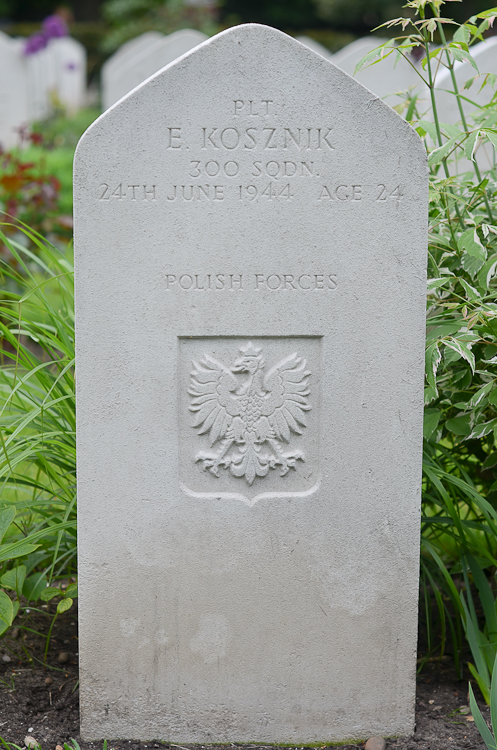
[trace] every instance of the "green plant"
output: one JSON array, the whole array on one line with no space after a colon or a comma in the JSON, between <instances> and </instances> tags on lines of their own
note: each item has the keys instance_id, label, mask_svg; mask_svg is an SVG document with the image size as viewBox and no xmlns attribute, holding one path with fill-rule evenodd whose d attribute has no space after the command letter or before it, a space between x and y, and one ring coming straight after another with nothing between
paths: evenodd
<instances>
[{"instance_id":1,"label":"green plant","mask_svg":"<svg viewBox=\"0 0 497 750\"><path fill-rule=\"evenodd\" d=\"M471 712L478 730L488 750L497 750L497 660L496 656L493 672L495 676L492 680L491 693L489 702L490 708L492 732L482 715L475 698L471 684L469 684L469 695Z\"/></svg>"},{"instance_id":2,"label":"green plant","mask_svg":"<svg viewBox=\"0 0 497 750\"><path fill-rule=\"evenodd\" d=\"M6 226L5 230L11 233L18 232L17 222L29 224L34 230L48 232L52 230L57 222L60 182L56 177L44 169L44 165L25 160L25 156L13 151L0 152L0 209L6 212L11 218L12 222L11 226ZM0 253L14 263L14 256L8 253L8 248L4 243L0 243Z\"/></svg>"},{"instance_id":3,"label":"green plant","mask_svg":"<svg viewBox=\"0 0 497 750\"><path fill-rule=\"evenodd\" d=\"M22 226L21 231L36 248L36 254L0 231L0 240L5 243L16 262L15 269L4 261L0 266L4 280L11 280L16 291L4 291L4 298L0 303L0 328L2 365L0 370L0 495L3 508L0 513L0 634L6 630L25 601L35 601L53 594L46 584L75 572L76 540L75 400L74 393L74 316L72 266L67 257L36 233ZM57 608L59 614L71 605L70 587L65 592Z\"/></svg>"},{"instance_id":4,"label":"green plant","mask_svg":"<svg viewBox=\"0 0 497 750\"><path fill-rule=\"evenodd\" d=\"M442 654L450 638L458 669L462 666L459 658L464 632L475 662L469 666L488 702L490 698L490 680L497 650L497 624L494 574L497 566L497 285L497 230L495 226L497 188L495 168L484 170L479 161L484 148L489 154L497 144L496 75L480 76L470 46L481 40L497 17L497 8L482 12L460 25L440 14L444 1L411 0L407 5L409 17L398 18L382 25L390 29L401 28L403 35L384 43L367 55L357 68L376 63L391 55L403 57L412 64L410 54L414 48L425 51L420 74L428 92L428 102L424 104L418 93L406 92L397 108L416 129L426 144L430 174L427 323L422 542L422 591L430 654L439 649ZM448 71L449 86L459 111L459 123L444 123L439 111L436 79L441 69ZM459 86L454 65L465 60L474 68L470 81ZM436 643L432 612L433 598L438 612L437 632L440 643ZM471 92L488 92L485 105L476 103ZM442 45L432 50L430 46L436 33ZM446 29L452 30L452 39L447 40Z\"/></svg>"}]
</instances>

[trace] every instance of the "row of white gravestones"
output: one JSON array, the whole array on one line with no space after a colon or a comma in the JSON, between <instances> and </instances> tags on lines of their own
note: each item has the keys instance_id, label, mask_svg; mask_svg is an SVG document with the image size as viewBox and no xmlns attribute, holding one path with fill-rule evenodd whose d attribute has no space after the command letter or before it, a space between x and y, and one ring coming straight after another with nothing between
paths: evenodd
<instances>
[{"instance_id":1,"label":"row of white gravestones","mask_svg":"<svg viewBox=\"0 0 497 750\"><path fill-rule=\"evenodd\" d=\"M118 52L107 61L102 70L102 101L104 110L108 108L145 80L176 59L207 39L207 35L195 30L185 29L174 33L165 37L161 35L152 36L156 32L149 32L128 43L127 49Z\"/></svg>"},{"instance_id":2,"label":"row of white gravestones","mask_svg":"<svg viewBox=\"0 0 497 750\"><path fill-rule=\"evenodd\" d=\"M112 737L177 742L306 743L411 733L414 727L426 277L428 172L424 148L416 132L387 105L327 60L274 28L250 25L233 27L198 46L124 97L91 126L77 148L74 174L77 337L78 528L82 736L88 741Z\"/></svg>"},{"instance_id":3,"label":"row of white gravestones","mask_svg":"<svg viewBox=\"0 0 497 750\"><path fill-rule=\"evenodd\" d=\"M31 110L30 115L33 120L42 119L49 114L55 102L60 103L72 115L84 106L86 94L86 51L83 45L69 36L51 40L46 48L27 56L29 98Z\"/></svg>"},{"instance_id":4,"label":"row of white gravestones","mask_svg":"<svg viewBox=\"0 0 497 750\"><path fill-rule=\"evenodd\" d=\"M26 56L23 51L24 40L11 38L0 31L0 144L5 148L14 147L19 141L19 128L48 115L53 102L57 99L70 113L74 113L84 105L86 85L86 51L80 43L69 37L51 40L46 48L34 54Z\"/></svg>"},{"instance_id":5,"label":"row of white gravestones","mask_svg":"<svg viewBox=\"0 0 497 750\"><path fill-rule=\"evenodd\" d=\"M416 63L411 64L403 58L398 57L396 53L391 54L381 62L365 68L355 74L355 68L364 56L388 40L373 36L369 36L356 40L343 48L339 52L332 54L324 47L309 37L298 37L298 41L332 62L345 72L354 77L367 88L381 98L386 98L387 103L393 106L399 102L393 95L408 89L414 89L419 93L425 89L416 71Z\"/></svg>"}]
</instances>

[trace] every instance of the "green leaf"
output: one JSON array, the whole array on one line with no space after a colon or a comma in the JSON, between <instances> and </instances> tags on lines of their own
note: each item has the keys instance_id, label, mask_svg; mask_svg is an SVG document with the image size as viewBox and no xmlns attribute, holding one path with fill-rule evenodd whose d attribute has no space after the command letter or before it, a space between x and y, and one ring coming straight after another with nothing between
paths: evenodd
<instances>
[{"instance_id":1,"label":"green leaf","mask_svg":"<svg viewBox=\"0 0 497 750\"><path fill-rule=\"evenodd\" d=\"M497 267L497 254L493 254L483 265L481 269L478 274L478 283L481 288L485 290L489 288L491 279L495 275Z\"/></svg>"},{"instance_id":2,"label":"green leaf","mask_svg":"<svg viewBox=\"0 0 497 750\"><path fill-rule=\"evenodd\" d=\"M481 133L485 135L495 148L496 146L497 148L497 132L494 130L481 129Z\"/></svg>"},{"instance_id":3,"label":"green leaf","mask_svg":"<svg viewBox=\"0 0 497 750\"><path fill-rule=\"evenodd\" d=\"M469 435L471 431L470 422L470 416L471 415L467 414L447 420L445 424L446 428L451 432L455 434L460 436L464 436Z\"/></svg>"},{"instance_id":4,"label":"green leaf","mask_svg":"<svg viewBox=\"0 0 497 750\"><path fill-rule=\"evenodd\" d=\"M439 409L430 408L424 410L423 435L426 440L429 440L435 431L438 426L442 413Z\"/></svg>"},{"instance_id":5,"label":"green leaf","mask_svg":"<svg viewBox=\"0 0 497 750\"><path fill-rule=\"evenodd\" d=\"M4 545L4 548L0 547L0 562L13 559L27 555L36 550L40 546L22 542L20 542L10 545Z\"/></svg>"},{"instance_id":6,"label":"green leaf","mask_svg":"<svg viewBox=\"0 0 497 750\"><path fill-rule=\"evenodd\" d=\"M15 568L7 572L0 578L0 582L4 588L16 591L19 596L22 594L24 582L26 575L26 568L24 565L20 565Z\"/></svg>"},{"instance_id":7,"label":"green leaf","mask_svg":"<svg viewBox=\"0 0 497 750\"><path fill-rule=\"evenodd\" d=\"M480 403L485 397L493 389L495 385L494 380L486 384L473 394L467 405L469 408L473 408L479 405Z\"/></svg>"},{"instance_id":8,"label":"green leaf","mask_svg":"<svg viewBox=\"0 0 497 750\"><path fill-rule=\"evenodd\" d=\"M468 160L474 161L474 154L477 142L480 135L480 130L474 130L469 136L466 141L464 145L464 149L465 155Z\"/></svg>"},{"instance_id":9,"label":"green leaf","mask_svg":"<svg viewBox=\"0 0 497 750\"><path fill-rule=\"evenodd\" d=\"M461 264L464 270L466 271L474 278L480 270L484 264L484 261L471 255L468 253L464 253L461 257Z\"/></svg>"},{"instance_id":10,"label":"green leaf","mask_svg":"<svg viewBox=\"0 0 497 750\"><path fill-rule=\"evenodd\" d=\"M451 280L452 277L445 276L445 277L438 278L432 279L428 279L427 284L427 289L430 290L441 287Z\"/></svg>"},{"instance_id":11,"label":"green leaf","mask_svg":"<svg viewBox=\"0 0 497 750\"><path fill-rule=\"evenodd\" d=\"M496 654L493 665L492 670L492 677L490 699L491 725L495 736L497 728L497 654ZM496 742L494 737L493 750L497 750ZM476 724L476 718L475 721Z\"/></svg>"},{"instance_id":12,"label":"green leaf","mask_svg":"<svg viewBox=\"0 0 497 750\"><path fill-rule=\"evenodd\" d=\"M27 578L24 583L23 594L28 601L38 601L41 597L42 592L47 588L47 579L44 574L36 573Z\"/></svg>"},{"instance_id":13,"label":"green leaf","mask_svg":"<svg viewBox=\"0 0 497 750\"><path fill-rule=\"evenodd\" d=\"M60 588L54 587L45 588L40 595L41 600L45 601L49 601L57 596L61 596L62 592Z\"/></svg>"},{"instance_id":14,"label":"green leaf","mask_svg":"<svg viewBox=\"0 0 497 750\"><path fill-rule=\"evenodd\" d=\"M428 166L433 167L444 159L452 150L458 139L458 137L453 137L448 140L441 146L431 151L428 157Z\"/></svg>"},{"instance_id":15,"label":"green leaf","mask_svg":"<svg viewBox=\"0 0 497 750\"><path fill-rule=\"evenodd\" d=\"M73 604L73 599L69 598L65 598L60 601L57 606L57 614L61 614L65 612L71 608Z\"/></svg>"},{"instance_id":16,"label":"green leaf","mask_svg":"<svg viewBox=\"0 0 497 750\"><path fill-rule=\"evenodd\" d=\"M459 278L460 283L464 288L466 292L467 296L470 301L475 301L480 299L481 297L480 293L463 278Z\"/></svg>"},{"instance_id":17,"label":"green leaf","mask_svg":"<svg viewBox=\"0 0 497 750\"><path fill-rule=\"evenodd\" d=\"M64 593L65 598L69 597L76 598L78 595L78 584L74 583L68 586Z\"/></svg>"},{"instance_id":18,"label":"green leaf","mask_svg":"<svg viewBox=\"0 0 497 750\"><path fill-rule=\"evenodd\" d=\"M463 358L467 361L471 368L474 374L475 368L475 358L469 346L464 342L451 337L451 338L444 341L445 346L451 349L457 353Z\"/></svg>"},{"instance_id":19,"label":"green leaf","mask_svg":"<svg viewBox=\"0 0 497 750\"><path fill-rule=\"evenodd\" d=\"M496 750L496 744L494 738L487 725L481 713L475 698L471 684L469 682L469 695L471 712L478 730L488 750ZM471 669L472 664L469 669L473 672Z\"/></svg>"},{"instance_id":20,"label":"green leaf","mask_svg":"<svg viewBox=\"0 0 497 750\"><path fill-rule=\"evenodd\" d=\"M483 246L478 236L476 229L472 228L464 232L460 237L458 241L458 244L460 248L470 255L483 261L485 261L487 256L486 250Z\"/></svg>"},{"instance_id":21,"label":"green leaf","mask_svg":"<svg viewBox=\"0 0 497 750\"><path fill-rule=\"evenodd\" d=\"M497 16L497 7L493 7L493 8L487 10L480 13L478 13L476 17L479 18L485 19Z\"/></svg>"},{"instance_id":22,"label":"green leaf","mask_svg":"<svg viewBox=\"0 0 497 750\"><path fill-rule=\"evenodd\" d=\"M425 360L426 374L427 380L433 389L437 390L436 382L437 372L441 359L441 352L437 341L427 347Z\"/></svg>"},{"instance_id":23,"label":"green leaf","mask_svg":"<svg viewBox=\"0 0 497 750\"><path fill-rule=\"evenodd\" d=\"M482 469L490 469L496 466L497 464L497 452L493 452L487 457L482 466Z\"/></svg>"},{"instance_id":24,"label":"green leaf","mask_svg":"<svg viewBox=\"0 0 497 750\"><path fill-rule=\"evenodd\" d=\"M418 125L422 127L424 131L428 133L432 141L435 143L437 142L437 130L434 122L427 120L421 119L423 120L419 120Z\"/></svg>"},{"instance_id":25,"label":"green leaf","mask_svg":"<svg viewBox=\"0 0 497 750\"><path fill-rule=\"evenodd\" d=\"M12 602L10 598L5 592L0 590L0 621L6 623L9 628L12 623L14 616L13 606Z\"/></svg>"},{"instance_id":26,"label":"green leaf","mask_svg":"<svg viewBox=\"0 0 497 750\"><path fill-rule=\"evenodd\" d=\"M471 33L469 29L465 25L461 25L456 31L453 36L453 41L463 43L467 45L471 38Z\"/></svg>"},{"instance_id":27,"label":"green leaf","mask_svg":"<svg viewBox=\"0 0 497 750\"><path fill-rule=\"evenodd\" d=\"M479 73L479 70L475 61L469 51L464 51L463 49L450 46L450 52L455 59L460 62L467 61L471 64L474 69Z\"/></svg>"},{"instance_id":28,"label":"green leaf","mask_svg":"<svg viewBox=\"0 0 497 750\"><path fill-rule=\"evenodd\" d=\"M479 439L485 436L494 430L497 426L497 419L494 419L487 422L475 425L470 435L470 438L475 439Z\"/></svg>"},{"instance_id":29,"label":"green leaf","mask_svg":"<svg viewBox=\"0 0 497 750\"><path fill-rule=\"evenodd\" d=\"M10 507L0 511L0 542L2 541L16 514L16 511L14 507Z\"/></svg>"},{"instance_id":30,"label":"green leaf","mask_svg":"<svg viewBox=\"0 0 497 750\"><path fill-rule=\"evenodd\" d=\"M354 71L354 76L365 67L372 65L379 62L386 57L388 57L395 49L393 40L389 40L389 41L368 52L357 64Z\"/></svg>"}]
</instances>

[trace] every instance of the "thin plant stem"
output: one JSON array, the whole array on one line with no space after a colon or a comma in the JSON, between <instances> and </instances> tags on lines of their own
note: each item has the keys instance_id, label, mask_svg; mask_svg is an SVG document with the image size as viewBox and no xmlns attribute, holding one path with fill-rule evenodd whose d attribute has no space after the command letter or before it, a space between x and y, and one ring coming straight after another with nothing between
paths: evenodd
<instances>
[{"instance_id":1,"label":"thin plant stem","mask_svg":"<svg viewBox=\"0 0 497 750\"><path fill-rule=\"evenodd\" d=\"M48 654L48 651L50 643L51 635L53 627L58 615L56 611L54 616L50 625L46 640L45 648L44 653L44 661L43 661L45 668Z\"/></svg>"},{"instance_id":2,"label":"thin plant stem","mask_svg":"<svg viewBox=\"0 0 497 750\"><path fill-rule=\"evenodd\" d=\"M426 54L429 90L438 142L438 146L441 147L443 143L439 120L434 87L434 83L429 52L429 42L428 33L423 29L423 35ZM448 201L444 195L444 201L449 228L453 242L457 245L457 241L455 235L450 212L450 207ZM454 207L459 220L460 226L463 227L463 221L454 195ZM446 160L444 157L442 163L447 180L450 176ZM420 8L420 17L424 19L424 13ZM453 191L449 187L448 191L453 195Z\"/></svg>"},{"instance_id":3,"label":"thin plant stem","mask_svg":"<svg viewBox=\"0 0 497 750\"><path fill-rule=\"evenodd\" d=\"M468 130L467 123L454 70L454 62L446 48L446 51L447 64L449 69L452 83L461 119L463 129L467 134ZM491 223L495 222L494 221L493 215L487 192L485 189L484 194L484 201ZM478 182L481 183L482 179L481 174L475 154L473 161L473 166ZM447 43L445 34L442 23L438 22L437 25L442 43L445 48Z\"/></svg>"}]
</instances>

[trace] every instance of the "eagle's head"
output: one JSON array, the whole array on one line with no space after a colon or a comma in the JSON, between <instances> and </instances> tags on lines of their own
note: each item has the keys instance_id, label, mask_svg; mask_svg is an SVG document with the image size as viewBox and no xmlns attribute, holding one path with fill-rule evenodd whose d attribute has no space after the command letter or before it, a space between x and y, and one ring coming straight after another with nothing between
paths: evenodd
<instances>
[{"instance_id":1,"label":"eagle's head","mask_svg":"<svg viewBox=\"0 0 497 750\"><path fill-rule=\"evenodd\" d=\"M264 366L264 360L260 354L261 349L253 346L250 341L246 346L240 347L241 356L236 359L230 370L235 373L247 372L253 374Z\"/></svg>"}]
</instances>

